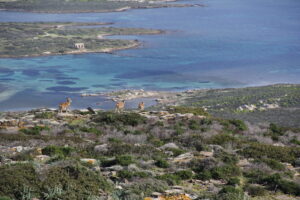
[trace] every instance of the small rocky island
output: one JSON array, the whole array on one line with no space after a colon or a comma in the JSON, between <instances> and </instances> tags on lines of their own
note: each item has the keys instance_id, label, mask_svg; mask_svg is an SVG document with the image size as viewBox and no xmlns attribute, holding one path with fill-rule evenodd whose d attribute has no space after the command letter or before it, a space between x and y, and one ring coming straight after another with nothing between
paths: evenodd
<instances>
[{"instance_id":1,"label":"small rocky island","mask_svg":"<svg viewBox=\"0 0 300 200\"><path fill-rule=\"evenodd\" d=\"M121 28L109 27L110 23L54 23L0 23L0 57L17 57L40 56L50 55L71 54L91 53L94 52L109 53L118 50L138 47L141 43L136 40L112 39L105 38L105 36L114 35L130 35L153 34L160 34L164 32L160 30L156 30L137 28Z\"/></svg>"}]
</instances>

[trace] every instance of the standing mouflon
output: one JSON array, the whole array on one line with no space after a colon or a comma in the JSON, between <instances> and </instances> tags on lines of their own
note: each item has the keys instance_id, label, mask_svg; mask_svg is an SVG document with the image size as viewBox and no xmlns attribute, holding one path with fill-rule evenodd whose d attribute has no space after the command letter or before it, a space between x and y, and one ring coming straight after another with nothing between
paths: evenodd
<instances>
[{"instance_id":1,"label":"standing mouflon","mask_svg":"<svg viewBox=\"0 0 300 200\"><path fill-rule=\"evenodd\" d=\"M125 100L123 100L118 102L117 102L115 106L115 110L116 112L120 112L124 110L125 106Z\"/></svg>"},{"instance_id":2,"label":"standing mouflon","mask_svg":"<svg viewBox=\"0 0 300 200\"><path fill-rule=\"evenodd\" d=\"M145 106L144 102L140 102L138 105L138 109L141 111L143 111L145 107Z\"/></svg>"},{"instance_id":3,"label":"standing mouflon","mask_svg":"<svg viewBox=\"0 0 300 200\"><path fill-rule=\"evenodd\" d=\"M71 98L67 98L66 100L67 101L60 104L59 105L59 112L62 113L63 111L67 112L72 102Z\"/></svg>"}]
</instances>

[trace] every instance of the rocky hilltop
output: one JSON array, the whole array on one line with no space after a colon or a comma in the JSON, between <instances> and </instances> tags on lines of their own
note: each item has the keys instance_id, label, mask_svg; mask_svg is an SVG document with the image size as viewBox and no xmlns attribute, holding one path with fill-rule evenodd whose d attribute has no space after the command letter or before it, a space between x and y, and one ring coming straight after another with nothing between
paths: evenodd
<instances>
[{"instance_id":1,"label":"rocky hilltop","mask_svg":"<svg viewBox=\"0 0 300 200\"><path fill-rule=\"evenodd\" d=\"M46 109L39 109L21 112L6 112L1 114L0 127L0 199L131 199L179 199L222 199L226 200L243 199L299 199L300 193L300 132L298 128L280 126L276 124L262 121L258 123L239 120L216 117L201 107L189 106L164 106L164 109L152 108L145 111L129 110L119 113L108 111L76 110L60 113L56 110Z\"/></svg>"}]
</instances>

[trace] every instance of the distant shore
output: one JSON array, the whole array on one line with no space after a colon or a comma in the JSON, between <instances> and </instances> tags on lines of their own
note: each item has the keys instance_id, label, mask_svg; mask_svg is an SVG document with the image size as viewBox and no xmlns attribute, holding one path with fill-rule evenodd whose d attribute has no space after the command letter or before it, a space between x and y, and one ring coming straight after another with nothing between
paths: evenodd
<instances>
[{"instance_id":1,"label":"distant shore","mask_svg":"<svg viewBox=\"0 0 300 200\"><path fill-rule=\"evenodd\" d=\"M165 31L160 30L137 28L127 28L105 27L106 26L85 28L83 27L85 26L109 25L113 23L58 23L53 22L51 23L0 23L0 27L5 31L0 41L0 58L20 58L35 57L59 55L81 54L92 53L107 53L111 54L115 51L136 48L142 45L142 42L137 40L117 39L119 38L114 39L104 38L107 36L138 35L156 35L165 33ZM16 28L27 32L21 36L24 37L16 37L15 27ZM85 45L80 49L74 46L76 42Z\"/></svg>"},{"instance_id":2,"label":"distant shore","mask_svg":"<svg viewBox=\"0 0 300 200\"><path fill-rule=\"evenodd\" d=\"M16 12L20 12L39 13L60 14L79 13L103 13L118 12L122 12L127 11L133 9L145 9L164 8L172 8L197 7L203 7L206 5L200 4L164 4L160 3L154 4L155 3L143 6L136 6L138 7L130 6L125 6L120 8L112 9L107 9L101 10L97 9L77 10L33 10L35 9L30 10L24 9L8 8L4 8L0 9L0 11ZM164 2L176 2L176 0L172 1L161 1Z\"/></svg>"}]
</instances>

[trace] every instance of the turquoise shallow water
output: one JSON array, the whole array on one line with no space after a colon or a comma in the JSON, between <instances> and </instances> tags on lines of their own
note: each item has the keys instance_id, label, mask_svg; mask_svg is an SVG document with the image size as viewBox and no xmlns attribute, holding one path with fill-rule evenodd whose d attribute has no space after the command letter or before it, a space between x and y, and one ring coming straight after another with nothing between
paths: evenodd
<instances>
[{"instance_id":1,"label":"turquoise shallow water","mask_svg":"<svg viewBox=\"0 0 300 200\"><path fill-rule=\"evenodd\" d=\"M278 83L300 83L300 2L296 0L222 0L198 1L194 0L193 3L203 3L207 7L149 9L135 10L119 13L46 14L9 12L0 11L0 21L70 21L93 22L115 22L113 26L155 28L167 30L168 34L151 36L124 36L125 39L138 39L144 42L143 48L119 51L114 54L90 54L11 59L0 59L0 110L23 109L44 106L52 107L69 95L75 100L73 107L79 108L88 106L110 108L114 105L110 102L105 102L102 97L86 98L79 97L79 93L105 91L132 88L141 88L151 90L183 90L193 88L209 88L240 87Z\"/></svg>"}]
</instances>

